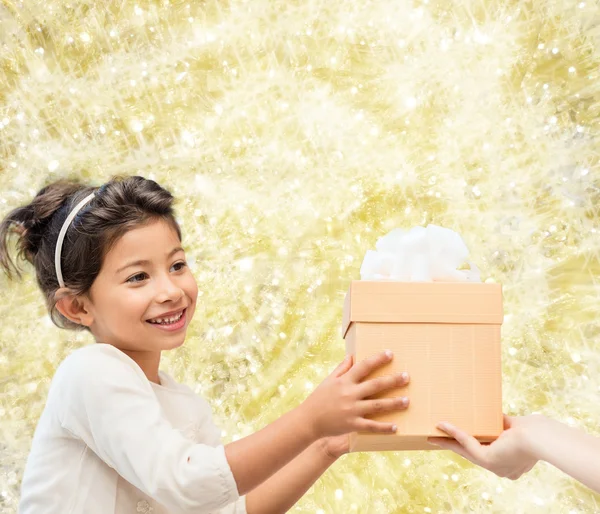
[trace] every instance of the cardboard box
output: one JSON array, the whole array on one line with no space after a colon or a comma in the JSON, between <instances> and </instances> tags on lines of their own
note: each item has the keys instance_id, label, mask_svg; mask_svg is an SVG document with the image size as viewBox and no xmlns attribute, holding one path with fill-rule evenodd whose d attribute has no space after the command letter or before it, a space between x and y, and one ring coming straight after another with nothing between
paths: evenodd
<instances>
[{"instance_id":1,"label":"cardboard box","mask_svg":"<svg viewBox=\"0 0 600 514\"><path fill-rule=\"evenodd\" d=\"M353 281L345 299L343 317L343 332L347 354L353 354L356 362L387 349L394 351L394 360L367 378L406 371L412 379L407 387L391 390L376 397L409 396L410 404L406 411L374 415L371 419L397 423L397 434L371 434L355 433L350 435L350 451L419 450L440 449L427 443L426 437L447 435L434 427L441 421L449 421L476 437L481 442L491 442L499 436L503 428L501 381L501 358L500 335L503 313L501 285L469 282L433 282Z\"/></svg>"}]
</instances>

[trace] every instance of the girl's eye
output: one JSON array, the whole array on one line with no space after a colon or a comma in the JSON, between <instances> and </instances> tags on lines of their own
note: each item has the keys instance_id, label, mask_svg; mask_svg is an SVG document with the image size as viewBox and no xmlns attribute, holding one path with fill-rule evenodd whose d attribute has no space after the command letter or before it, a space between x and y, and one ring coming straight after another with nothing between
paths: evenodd
<instances>
[{"instance_id":1,"label":"girl's eye","mask_svg":"<svg viewBox=\"0 0 600 514\"><path fill-rule=\"evenodd\" d=\"M175 271L180 271L187 266L187 263L183 261L175 263L172 267L173 270L173 267Z\"/></svg>"},{"instance_id":2,"label":"girl's eye","mask_svg":"<svg viewBox=\"0 0 600 514\"><path fill-rule=\"evenodd\" d=\"M127 280L128 283L138 283L144 280L147 276L147 274L142 272L143 273L139 273L133 276L128 279Z\"/></svg>"}]
</instances>

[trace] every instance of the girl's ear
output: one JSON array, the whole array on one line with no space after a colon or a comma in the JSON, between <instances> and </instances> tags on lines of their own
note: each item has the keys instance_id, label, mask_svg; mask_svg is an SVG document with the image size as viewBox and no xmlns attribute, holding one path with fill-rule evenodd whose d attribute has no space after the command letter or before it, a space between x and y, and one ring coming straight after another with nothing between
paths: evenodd
<instances>
[{"instance_id":1,"label":"girl's ear","mask_svg":"<svg viewBox=\"0 0 600 514\"><path fill-rule=\"evenodd\" d=\"M55 293L56 307L61 314L74 323L88 327L90 327L93 322L93 316L90 308L89 301L86 297L74 295L68 288L61 288Z\"/></svg>"}]
</instances>

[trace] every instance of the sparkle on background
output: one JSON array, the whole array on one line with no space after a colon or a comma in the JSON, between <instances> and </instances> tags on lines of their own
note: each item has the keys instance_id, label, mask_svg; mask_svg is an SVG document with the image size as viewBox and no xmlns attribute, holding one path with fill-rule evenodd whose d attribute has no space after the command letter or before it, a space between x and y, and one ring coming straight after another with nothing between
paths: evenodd
<instances>
[{"instance_id":1,"label":"sparkle on background","mask_svg":"<svg viewBox=\"0 0 600 514\"><path fill-rule=\"evenodd\" d=\"M163 183L176 194L188 253L200 288L199 307L184 348L164 356L164 367L210 401L227 442L247 435L296 405L343 359L344 345L340 337L342 301L350 280L356 279L364 253L390 229L435 223L461 233L485 278L504 284L506 318L503 330L504 406L509 415L539 411L597 435L600 416L600 296L597 283L600 270L600 184L597 147L600 55L597 31L600 13L597 3L565 1L463 2L377 0L184 2L160 1L78 3L33 0L29 2L0 2L0 215L29 200L47 179L76 174L99 185L113 174L138 173ZM600 499L550 466L540 465L516 483L500 479L446 452L400 454L364 454L344 456L299 503L294 512L340 513L507 512L545 513L594 512ZM31 272L14 284L1 277L0 378L0 512L16 513L19 484L30 442L56 366L72 349L91 342L86 335L59 331L50 324Z\"/></svg>"}]
</instances>

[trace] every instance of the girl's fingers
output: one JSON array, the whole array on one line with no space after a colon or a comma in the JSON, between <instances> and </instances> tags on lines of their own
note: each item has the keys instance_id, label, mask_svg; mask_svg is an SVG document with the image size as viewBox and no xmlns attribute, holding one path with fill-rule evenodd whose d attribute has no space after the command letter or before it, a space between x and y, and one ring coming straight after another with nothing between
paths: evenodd
<instances>
[{"instance_id":1,"label":"girl's fingers","mask_svg":"<svg viewBox=\"0 0 600 514\"><path fill-rule=\"evenodd\" d=\"M408 373L404 372L396 375L389 375L380 377L363 382L360 384L358 389L360 398L367 398L387 390L404 386L409 383L409 378Z\"/></svg>"},{"instance_id":2,"label":"girl's fingers","mask_svg":"<svg viewBox=\"0 0 600 514\"><path fill-rule=\"evenodd\" d=\"M378 413L403 410L407 408L409 403L409 399L405 397L400 397L396 398L391 398L371 400L367 400L359 402L358 412L360 416L364 416Z\"/></svg>"},{"instance_id":3,"label":"girl's fingers","mask_svg":"<svg viewBox=\"0 0 600 514\"><path fill-rule=\"evenodd\" d=\"M361 381L372 372L386 364L392 360L392 352L388 350L375 355L361 361L356 364L349 373L352 379L357 383Z\"/></svg>"},{"instance_id":4,"label":"girl's fingers","mask_svg":"<svg viewBox=\"0 0 600 514\"><path fill-rule=\"evenodd\" d=\"M332 377L333 376L337 378L343 375L348 372L351 368L353 364L353 357L349 355L350 356L346 356L344 360L340 363L332 373Z\"/></svg>"},{"instance_id":5,"label":"girl's fingers","mask_svg":"<svg viewBox=\"0 0 600 514\"><path fill-rule=\"evenodd\" d=\"M358 421L356 425L356 429L358 432L362 432L388 434L394 434L397 430L397 426L392 423L377 422L375 421L362 418Z\"/></svg>"}]
</instances>

